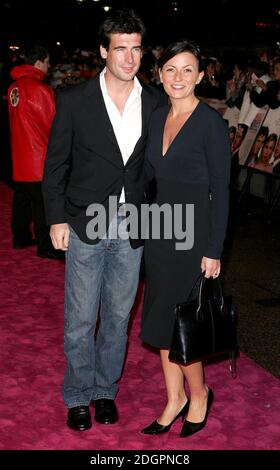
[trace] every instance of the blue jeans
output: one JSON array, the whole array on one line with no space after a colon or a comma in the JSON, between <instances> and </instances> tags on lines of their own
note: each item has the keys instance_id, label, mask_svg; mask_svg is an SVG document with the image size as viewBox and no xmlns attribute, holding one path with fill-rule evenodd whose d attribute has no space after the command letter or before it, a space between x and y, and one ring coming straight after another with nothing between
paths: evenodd
<instances>
[{"instance_id":1,"label":"blue jeans","mask_svg":"<svg viewBox=\"0 0 280 470\"><path fill-rule=\"evenodd\" d=\"M65 301L65 324L64 347L67 362L63 385L63 396L65 403L69 408L80 405L89 405L91 400L103 398L114 399L118 390L117 382L121 375L126 350L127 338L127 329L130 311L133 305L138 285L140 265L143 248L132 249L129 240L117 239L102 239L95 245L90 245L82 242L70 227L70 235L69 246L66 256ZM125 219L116 215L110 224L109 231ZM100 305L100 322L96 340L94 338L99 307Z\"/></svg>"}]
</instances>

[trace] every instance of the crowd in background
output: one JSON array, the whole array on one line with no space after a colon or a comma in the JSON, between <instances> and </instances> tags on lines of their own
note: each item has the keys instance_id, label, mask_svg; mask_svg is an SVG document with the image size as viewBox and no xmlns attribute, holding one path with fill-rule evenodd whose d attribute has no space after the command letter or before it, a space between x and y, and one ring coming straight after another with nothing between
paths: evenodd
<instances>
[{"instance_id":1,"label":"crowd in background","mask_svg":"<svg viewBox=\"0 0 280 470\"><path fill-rule=\"evenodd\" d=\"M196 95L205 100L222 100L228 108L237 108L241 111L240 115L241 123L238 127L241 133L243 127L249 128L254 118L254 110L267 104L272 110L280 106L280 50L271 48L257 51L248 55L245 51L238 51L222 52L219 57L208 54L203 56L204 68L204 78L196 88ZM57 95L61 89L79 84L95 76L103 69L104 65L98 49L67 49L58 46L50 55L51 66L48 74L47 81ZM7 56L0 58L0 141L1 162L0 178L6 177L9 172L9 163L8 159L9 147L9 129L7 107L7 90L12 81L10 73L13 67L22 63L22 50L9 50ZM159 78L158 67L158 61L164 50L164 46L158 45L144 48L141 66L138 73L138 77L141 81L163 89ZM241 107L245 100L252 102L249 114L243 117ZM238 142L237 136L232 134L232 147L233 157L237 151L235 148Z\"/></svg>"},{"instance_id":2,"label":"crowd in background","mask_svg":"<svg viewBox=\"0 0 280 470\"><path fill-rule=\"evenodd\" d=\"M214 99L225 100L229 107L236 106L240 108L245 91L250 90L252 99L260 106L264 102L256 96L262 91L266 91L268 82L273 81L276 100L270 107L276 107L280 104L277 96L280 77L275 74L275 66L280 59L280 51L264 50L248 57L245 53L240 51L222 55L218 57L204 55L204 68L205 74L203 79L196 90L197 96ZM98 74L102 69L104 65L98 50L86 50L76 49L72 51L61 48L51 55L51 68L48 79L49 84L56 90L78 84ZM163 46L153 46L144 48L141 67L138 73L139 77L143 82L161 86L158 73L157 61L164 50ZM21 50L17 51L9 51L7 58L0 58L0 80L1 98L5 93L7 86L11 82L10 73L11 68L21 62Z\"/></svg>"}]
</instances>

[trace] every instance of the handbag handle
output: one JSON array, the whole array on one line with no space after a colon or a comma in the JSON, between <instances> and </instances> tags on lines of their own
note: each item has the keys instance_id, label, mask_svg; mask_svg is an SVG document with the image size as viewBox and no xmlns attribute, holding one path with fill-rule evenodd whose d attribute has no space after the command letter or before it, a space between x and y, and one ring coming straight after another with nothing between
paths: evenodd
<instances>
[{"instance_id":1,"label":"handbag handle","mask_svg":"<svg viewBox=\"0 0 280 470\"><path fill-rule=\"evenodd\" d=\"M229 367L232 377L235 378L237 377L236 362L237 353L236 348L233 348L229 353ZM224 297L222 288L220 280L217 278L215 279L211 279L211 282L214 282L217 289L219 293L219 300L221 312L223 312L225 305ZM198 317L201 310L202 296L202 291L205 284L207 280L210 280L203 275L202 275L200 280L199 289L198 300L198 304L197 313Z\"/></svg>"},{"instance_id":2,"label":"handbag handle","mask_svg":"<svg viewBox=\"0 0 280 470\"><path fill-rule=\"evenodd\" d=\"M197 286L198 280L199 282L198 303L198 307L196 311L198 321L202 310L202 300L203 288L206 282L210 278L207 278L202 274L193 287ZM229 353L229 367L232 377L235 378L237 377L236 364L237 350L235 346ZM222 288L220 280L217 278L210 280L215 283L215 287L218 291L219 301L221 313L224 311L225 306L225 302ZM193 292L194 287L192 291Z\"/></svg>"},{"instance_id":3,"label":"handbag handle","mask_svg":"<svg viewBox=\"0 0 280 470\"><path fill-rule=\"evenodd\" d=\"M218 292L218 298L219 306L222 315L227 313L227 308L220 280L218 278L212 279L207 278L202 274L200 274L195 283L191 291L189 296L188 301L195 301L196 306L198 304L196 311L197 319L199 321L203 320L202 315L202 310L203 288L205 287L206 281L211 281L212 284L211 289L211 293L213 297L213 288ZM229 352L230 370L233 378L237 377L236 368L237 346L236 344ZM196 295L193 295L195 291ZM214 282L214 287L212 286Z\"/></svg>"},{"instance_id":4,"label":"handbag handle","mask_svg":"<svg viewBox=\"0 0 280 470\"><path fill-rule=\"evenodd\" d=\"M199 284L198 303L197 313L201 310L202 298L202 292L206 282L210 278L205 278L204 274L203 276L202 274L200 280ZM217 287L219 295L220 306L221 312L224 308L224 298L220 280L217 278L215 279L211 279L211 282L214 282L216 287Z\"/></svg>"}]
</instances>

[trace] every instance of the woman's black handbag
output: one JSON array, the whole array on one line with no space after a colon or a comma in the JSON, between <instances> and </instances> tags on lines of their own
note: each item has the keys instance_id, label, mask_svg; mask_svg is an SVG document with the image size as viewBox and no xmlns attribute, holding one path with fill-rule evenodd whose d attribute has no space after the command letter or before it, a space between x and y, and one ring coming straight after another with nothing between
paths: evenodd
<instances>
[{"instance_id":1,"label":"woman's black handbag","mask_svg":"<svg viewBox=\"0 0 280 470\"><path fill-rule=\"evenodd\" d=\"M237 314L231 296L224 296L219 279L207 278L201 276L192 291L188 301L175 305L175 318L173 336L168 359L185 365L221 353L229 352L231 361L231 374L236 377L237 326Z\"/></svg>"}]
</instances>

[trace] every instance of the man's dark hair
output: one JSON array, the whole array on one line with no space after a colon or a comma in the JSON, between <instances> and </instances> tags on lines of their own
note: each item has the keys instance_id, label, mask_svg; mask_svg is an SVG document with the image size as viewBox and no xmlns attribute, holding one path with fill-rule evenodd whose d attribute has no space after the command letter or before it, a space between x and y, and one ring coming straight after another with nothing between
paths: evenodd
<instances>
[{"instance_id":1,"label":"man's dark hair","mask_svg":"<svg viewBox=\"0 0 280 470\"><path fill-rule=\"evenodd\" d=\"M23 57L25 64L31 65L35 65L35 64L38 60L42 62L48 57L49 53L47 49L44 46L40 45L33 45L31 46L27 46L24 51L23 56Z\"/></svg>"},{"instance_id":2,"label":"man's dark hair","mask_svg":"<svg viewBox=\"0 0 280 470\"><path fill-rule=\"evenodd\" d=\"M145 27L143 21L133 9L123 7L117 10L113 10L100 27L99 32L99 42L104 48L108 49L110 42L111 34L129 34L138 33L143 37L145 33Z\"/></svg>"},{"instance_id":3,"label":"man's dark hair","mask_svg":"<svg viewBox=\"0 0 280 470\"><path fill-rule=\"evenodd\" d=\"M196 58L198 62L199 67L199 71L202 71L202 65L201 52L199 46L193 42L186 40L181 40L183 41L178 41L173 43L167 47L162 56L159 58L158 63L159 68L162 69L162 68L166 62L167 62L172 58L181 53L188 52L194 55Z\"/></svg>"}]
</instances>

